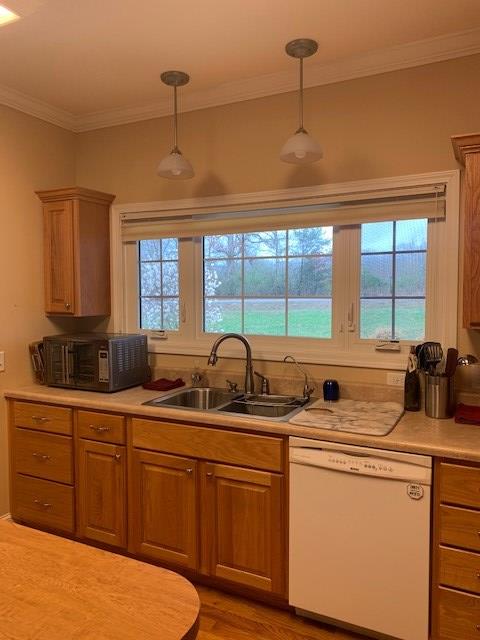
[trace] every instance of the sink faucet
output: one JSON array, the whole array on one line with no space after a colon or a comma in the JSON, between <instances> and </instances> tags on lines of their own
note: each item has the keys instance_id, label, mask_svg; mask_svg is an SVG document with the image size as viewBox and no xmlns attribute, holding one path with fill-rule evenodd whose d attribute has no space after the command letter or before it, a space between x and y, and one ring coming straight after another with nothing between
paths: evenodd
<instances>
[{"instance_id":1,"label":"sink faucet","mask_svg":"<svg viewBox=\"0 0 480 640\"><path fill-rule=\"evenodd\" d=\"M213 344L210 355L208 359L208 365L215 366L218 360L217 351L221 343L226 340L232 338L239 340L245 346L246 354L245 392L248 394L254 394L254 384L251 347L247 339L243 335L235 333L226 333L218 338Z\"/></svg>"},{"instance_id":2,"label":"sink faucet","mask_svg":"<svg viewBox=\"0 0 480 640\"><path fill-rule=\"evenodd\" d=\"M291 362L296 365L298 369L304 377L303 397L309 401L311 395L315 389L310 387L308 383L308 376L305 370L303 369L292 355L288 355L284 357L284 362Z\"/></svg>"}]
</instances>

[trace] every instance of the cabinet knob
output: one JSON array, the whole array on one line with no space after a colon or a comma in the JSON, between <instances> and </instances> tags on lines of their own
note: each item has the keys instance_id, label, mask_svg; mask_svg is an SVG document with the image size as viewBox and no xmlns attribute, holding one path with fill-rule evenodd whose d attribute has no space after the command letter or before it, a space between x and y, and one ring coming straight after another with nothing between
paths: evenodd
<instances>
[{"instance_id":1,"label":"cabinet knob","mask_svg":"<svg viewBox=\"0 0 480 640\"><path fill-rule=\"evenodd\" d=\"M188 474L192 474L193 472L193 468L186 468L185 471Z\"/></svg>"},{"instance_id":2,"label":"cabinet knob","mask_svg":"<svg viewBox=\"0 0 480 640\"><path fill-rule=\"evenodd\" d=\"M43 502L41 500L35 499L32 501L37 505L41 507L46 509L52 507L53 505L49 503Z\"/></svg>"},{"instance_id":3,"label":"cabinet knob","mask_svg":"<svg viewBox=\"0 0 480 640\"><path fill-rule=\"evenodd\" d=\"M98 433L100 433L107 432L111 430L111 427L107 426L99 425L89 425L89 428L94 431Z\"/></svg>"},{"instance_id":4,"label":"cabinet knob","mask_svg":"<svg viewBox=\"0 0 480 640\"><path fill-rule=\"evenodd\" d=\"M121 459L121 454L117 454L119 453L115 454L114 455L114 459L118 461Z\"/></svg>"},{"instance_id":5,"label":"cabinet knob","mask_svg":"<svg viewBox=\"0 0 480 640\"><path fill-rule=\"evenodd\" d=\"M214 477L214 473L212 472L207 472L206 474L207 478L212 479Z\"/></svg>"},{"instance_id":6,"label":"cabinet knob","mask_svg":"<svg viewBox=\"0 0 480 640\"><path fill-rule=\"evenodd\" d=\"M66 302L65 304L65 308L68 310L69 310L71 306L70 303Z\"/></svg>"},{"instance_id":7,"label":"cabinet knob","mask_svg":"<svg viewBox=\"0 0 480 640\"><path fill-rule=\"evenodd\" d=\"M40 452L35 452L31 454L34 458L45 461L48 460L52 459L51 458L49 455L38 453Z\"/></svg>"}]
</instances>

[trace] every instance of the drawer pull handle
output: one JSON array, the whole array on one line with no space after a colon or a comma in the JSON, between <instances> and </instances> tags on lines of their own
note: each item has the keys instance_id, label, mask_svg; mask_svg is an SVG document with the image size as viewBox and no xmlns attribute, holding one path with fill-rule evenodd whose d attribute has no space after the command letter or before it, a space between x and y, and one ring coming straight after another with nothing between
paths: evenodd
<instances>
[{"instance_id":1,"label":"drawer pull handle","mask_svg":"<svg viewBox=\"0 0 480 640\"><path fill-rule=\"evenodd\" d=\"M52 507L53 505L49 503L45 503L37 499L34 499L34 503L46 509Z\"/></svg>"},{"instance_id":2,"label":"drawer pull handle","mask_svg":"<svg viewBox=\"0 0 480 640\"><path fill-rule=\"evenodd\" d=\"M51 458L49 455L43 454L36 452L35 452L31 454L34 458L45 461L48 460L52 459Z\"/></svg>"},{"instance_id":3,"label":"drawer pull handle","mask_svg":"<svg viewBox=\"0 0 480 640\"><path fill-rule=\"evenodd\" d=\"M111 430L111 427L107 426L99 425L100 426L94 425L89 425L89 428L94 431L98 433L100 433L107 432Z\"/></svg>"},{"instance_id":4,"label":"drawer pull handle","mask_svg":"<svg viewBox=\"0 0 480 640\"><path fill-rule=\"evenodd\" d=\"M49 420L49 418L42 416L40 416L32 415L32 420L39 422L48 422Z\"/></svg>"},{"instance_id":5,"label":"drawer pull handle","mask_svg":"<svg viewBox=\"0 0 480 640\"><path fill-rule=\"evenodd\" d=\"M193 468L186 468L185 471L188 474L192 474L193 472Z\"/></svg>"}]
</instances>

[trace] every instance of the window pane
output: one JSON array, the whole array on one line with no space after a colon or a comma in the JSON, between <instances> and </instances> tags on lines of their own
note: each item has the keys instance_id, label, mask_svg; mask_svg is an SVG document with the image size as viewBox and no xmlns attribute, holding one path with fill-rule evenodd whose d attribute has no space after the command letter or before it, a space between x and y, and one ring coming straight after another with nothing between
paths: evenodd
<instances>
[{"instance_id":1,"label":"window pane","mask_svg":"<svg viewBox=\"0 0 480 640\"><path fill-rule=\"evenodd\" d=\"M173 296L178 295L178 262L162 262L162 292L164 296Z\"/></svg>"},{"instance_id":2,"label":"window pane","mask_svg":"<svg viewBox=\"0 0 480 640\"><path fill-rule=\"evenodd\" d=\"M419 299L407 300L405 299L398 299L395 303L395 339L419 341L425 339L425 299Z\"/></svg>"},{"instance_id":3,"label":"window pane","mask_svg":"<svg viewBox=\"0 0 480 640\"><path fill-rule=\"evenodd\" d=\"M205 300L204 307L204 331L213 333L220 332L231 332L242 333L242 305L241 300L226 300L209 298Z\"/></svg>"},{"instance_id":4,"label":"window pane","mask_svg":"<svg viewBox=\"0 0 480 640\"><path fill-rule=\"evenodd\" d=\"M166 238L162 240L162 260L178 260L178 238Z\"/></svg>"},{"instance_id":5,"label":"window pane","mask_svg":"<svg viewBox=\"0 0 480 640\"><path fill-rule=\"evenodd\" d=\"M332 313L331 306L331 299L316 299L308 298L306 299L289 299L288 306L288 336L324 338L331 338Z\"/></svg>"},{"instance_id":6,"label":"window pane","mask_svg":"<svg viewBox=\"0 0 480 640\"><path fill-rule=\"evenodd\" d=\"M141 295L144 296L161 296L161 262L148 262L146 263L141 263L140 268L140 273Z\"/></svg>"},{"instance_id":7,"label":"window pane","mask_svg":"<svg viewBox=\"0 0 480 640\"><path fill-rule=\"evenodd\" d=\"M361 252L364 253L385 252L389 252L393 250L393 222L380 222L378 223L367 223L361 225Z\"/></svg>"},{"instance_id":8,"label":"window pane","mask_svg":"<svg viewBox=\"0 0 480 640\"><path fill-rule=\"evenodd\" d=\"M231 296L238 297L241 295L241 260L211 260L205 261L204 272L204 292L206 296L212 296L227 297Z\"/></svg>"},{"instance_id":9,"label":"window pane","mask_svg":"<svg viewBox=\"0 0 480 640\"><path fill-rule=\"evenodd\" d=\"M397 221L396 226L396 251L426 250L427 246L427 231L428 219L416 219L414 220Z\"/></svg>"},{"instance_id":10,"label":"window pane","mask_svg":"<svg viewBox=\"0 0 480 640\"><path fill-rule=\"evenodd\" d=\"M163 330L178 330L179 326L179 302L177 298L164 298L163 303Z\"/></svg>"},{"instance_id":11,"label":"window pane","mask_svg":"<svg viewBox=\"0 0 480 640\"><path fill-rule=\"evenodd\" d=\"M251 334L268 335L285 335L286 328L285 325L285 299L271 300L266 299L262 300L246 300L245 302L245 333Z\"/></svg>"},{"instance_id":12,"label":"window pane","mask_svg":"<svg viewBox=\"0 0 480 640\"><path fill-rule=\"evenodd\" d=\"M425 296L426 253L421 253L404 253L396 255L396 274L395 293L399 296Z\"/></svg>"},{"instance_id":13,"label":"window pane","mask_svg":"<svg viewBox=\"0 0 480 640\"><path fill-rule=\"evenodd\" d=\"M245 260L245 296L285 296L285 259L280 259L262 258L260 259Z\"/></svg>"},{"instance_id":14,"label":"window pane","mask_svg":"<svg viewBox=\"0 0 480 640\"><path fill-rule=\"evenodd\" d=\"M305 258L292 258L288 260L288 291L290 296L323 296L327 297L331 296L332 278L332 257L307 257Z\"/></svg>"},{"instance_id":15,"label":"window pane","mask_svg":"<svg viewBox=\"0 0 480 640\"><path fill-rule=\"evenodd\" d=\"M365 299L361 301L360 310L361 338L368 339L383 339L388 340L393 339L392 332L392 300L385 300L381 299L377 300Z\"/></svg>"},{"instance_id":16,"label":"window pane","mask_svg":"<svg viewBox=\"0 0 480 640\"><path fill-rule=\"evenodd\" d=\"M363 255L361 258L361 296L370 297L392 296L392 254L381 254L379 255Z\"/></svg>"},{"instance_id":17,"label":"window pane","mask_svg":"<svg viewBox=\"0 0 480 640\"><path fill-rule=\"evenodd\" d=\"M245 235L245 249L244 247L245 256L252 257L260 256L264 257L271 256L284 256L286 252L286 231L264 231L246 234Z\"/></svg>"},{"instance_id":18,"label":"window pane","mask_svg":"<svg viewBox=\"0 0 480 640\"><path fill-rule=\"evenodd\" d=\"M298 255L321 254L331 254L333 246L333 227L320 227L315 228L297 229L288 231L288 254L291 256Z\"/></svg>"},{"instance_id":19,"label":"window pane","mask_svg":"<svg viewBox=\"0 0 480 640\"><path fill-rule=\"evenodd\" d=\"M163 329L162 324L162 300L159 298L141 298L141 319L140 326L144 329Z\"/></svg>"},{"instance_id":20,"label":"window pane","mask_svg":"<svg viewBox=\"0 0 480 640\"><path fill-rule=\"evenodd\" d=\"M178 238L168 238L164 239L139 240L139 280L140 298L139 302L140 328L154 330L178 330L179 324L179 305L178 242Z\"/></svg>"},{"instance_id":21,"label":"window pane","mask_svg":"<svg viewBox=\"0 0 480 640\"><path fill-rule=\"evenodd\" d=\"M140 242L140 260L142 261L161 260L161 240L144 240Z\"/></svg>"},{"instance_id":22,"label":"window pane","mask_svg":"<svg viewBox=\"0 0 480 640\"><path fill-rule=\"evenodd\" d=\"M241 257L242 253L242 234L230 234L228 235L206 236L204 239L204 258L228 258Z\"/></svg>"}]
</instances>

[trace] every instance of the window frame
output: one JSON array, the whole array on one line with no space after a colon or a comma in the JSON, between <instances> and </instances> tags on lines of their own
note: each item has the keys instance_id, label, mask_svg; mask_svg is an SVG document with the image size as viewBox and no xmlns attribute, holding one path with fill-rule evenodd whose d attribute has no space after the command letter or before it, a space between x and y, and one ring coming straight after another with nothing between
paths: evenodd
<instances>
[{"instance_id":1,"label":"window frame","mask_svg":"<svg viewBox=\"0 0 480 640\"><path fill-rule=\"evenodd\" d=\"M241 206L243 202L254 197L261 202L297 201L312 194L337 193L340 201L342 193L348 193L442 182L446 185L446 218L440 222L429 223L426 286L428 300L426 332L428 339L441 341L443 345L455 346L457 339L458 266L459 170L382 179L252 194L244 194L195 199L199 207L207 206L214 199L216 206ZM332 339L273 336L248 336L256 359L281 360L287 352L293 352L301 361L310 363L384 369L404 369L409 341L402 341L400 352L377 352L373 346L378 340L360 339L359 334L360 272L360 225L347 227L335 227L333 260ZM202 238L179 240L180 332L166 332L144 331L149 337L150 352L203 356L207 356L217 334L203 332L203 295ZM162 203L143 203L111 206L112 283L112 317L114 331L136 331L132 299L135 293L133 283L138 281L138 273L132 273L132 244L136 250L137 242L122 244L121 231L121 216L126 213L168 211L185 208L185 200ZM236 358L245 356L240 348L230 341L222 347L222 356ZM348 308L353 300L355 329L353 332ZM193 243L193 250L187 250L188 243Z\"/></svg>"}]
</instances>

